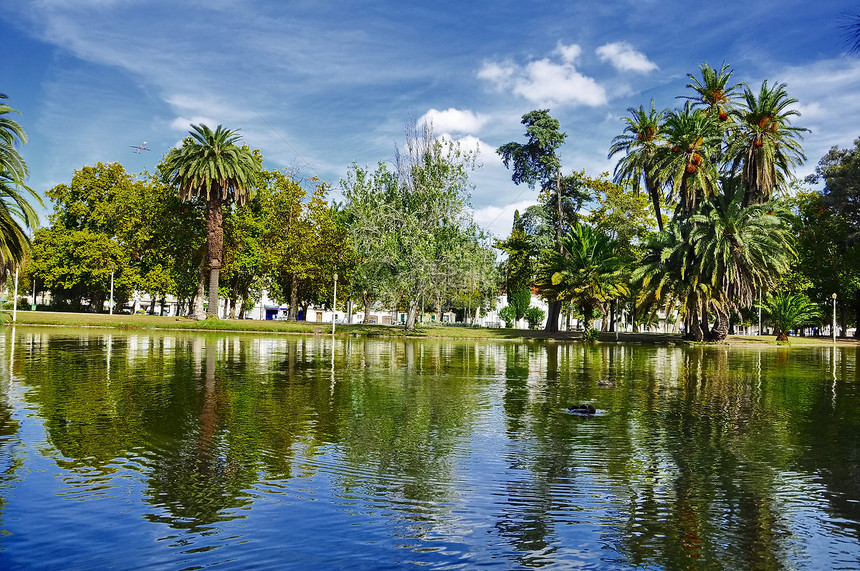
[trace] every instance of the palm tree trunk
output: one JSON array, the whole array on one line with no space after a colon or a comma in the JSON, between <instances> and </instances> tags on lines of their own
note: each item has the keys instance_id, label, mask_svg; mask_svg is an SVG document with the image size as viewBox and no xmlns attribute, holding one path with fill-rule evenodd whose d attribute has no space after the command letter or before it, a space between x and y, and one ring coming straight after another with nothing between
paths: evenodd
<instances>
[{"instance_id":1,"label":"palm tree trunk","mask_svg":"<svg viewBox=\"0 0 860 571\"><path fill-rule=\"evenodd\" d=\"M660 203L660 191L659 186L655 184L648 172L652 166L648 163L644 164L645 170L645 182L646 188L651 198L656 218L659 232L663 232L663 224Z\"/></svg>"},{"instance_id":2,"label":"palm tree trunk","mask_svg":"<svg viewBox=\"0 0 860 571\"><path fill-rule=\"evenodd\" d=\"M214 186L210 193L207 203L207 252L209 264L209 306L207 310L207 316L213 316L217 317L219 293L219 280L223 249L223 225L222 202L220 195L220 189Z\"/></svg>"}]
</instances>

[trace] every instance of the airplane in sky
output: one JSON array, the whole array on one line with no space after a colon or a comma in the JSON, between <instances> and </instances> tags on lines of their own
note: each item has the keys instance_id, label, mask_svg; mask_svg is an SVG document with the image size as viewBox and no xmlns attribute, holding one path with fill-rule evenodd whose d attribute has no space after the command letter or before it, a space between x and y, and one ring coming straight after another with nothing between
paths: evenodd
<instances>
[{"instance_id":1,"label":"airplane in sky","mask_svg":"<svg viewBox=\"0 0 860 571\"><path fill-rule=\"evenodd\" d=\"M140 154L142 150L143 151L151 151L151 149L147 147L147 143L145 140L142 144L138 145L131 145L130 147L135 149L135 153Z\"/></svg>"}]
</instances>

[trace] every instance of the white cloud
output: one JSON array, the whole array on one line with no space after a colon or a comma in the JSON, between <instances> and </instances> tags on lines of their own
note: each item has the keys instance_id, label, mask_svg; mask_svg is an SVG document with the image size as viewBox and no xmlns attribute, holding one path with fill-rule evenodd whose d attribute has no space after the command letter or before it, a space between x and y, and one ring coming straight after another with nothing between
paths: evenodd
<instances>
[{"instance_id":1,"label":"white cloud","mask_svg":"<svg viewBox=\"0 0 860 571\"><path fill-rule=\"evenodd\" d=\"M658 66L647 58L644 54L634 49L631 45L626 42L616 42L603 45L597 48L596 53L601 61L608 62L619 71L632 71L638 73L646 73L657 70Z\"/></svg>"},{"instance_id":2,"label":"white cloud","mask_svg":"<svg viewBox=\"0 0 860 571\"><path fill-rule=\"evenodd\" d=\"M574 64L581 53L581 48L577 45L566 45L559 42L553 54L559 56L560 61L546 58L530 62L523 67L510 62L499 63L493 62L486 62L478 73L478 78L490 82L499 91L509 90L534 104L551 106L570 105L598 106L607 103L607 91L593 79L582 74L577 70Z\"/></svg>"},{"instance_id":3,"label":"white cloud","mask_svg":"<svg viewBox=\"0 0 860 571\"><path fill-rule=\"evenodd\" d=\"M431 109L418 119L417 125L420 125L427 121L431 123L436 131L450 133L478 133L488 120L488 117L468 110L459 110L454 108L450 108L443 111L435 109Z\"/></svg>"}]
</instances>

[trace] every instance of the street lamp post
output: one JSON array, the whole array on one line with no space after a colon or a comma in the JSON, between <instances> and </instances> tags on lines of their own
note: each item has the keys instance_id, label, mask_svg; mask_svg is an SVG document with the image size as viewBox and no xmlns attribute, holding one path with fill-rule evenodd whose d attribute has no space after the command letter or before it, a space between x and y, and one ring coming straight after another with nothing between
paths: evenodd
<instances>
[{"instance_id":1,"label":"street lamp post","mask_svg":"<svg viewBox=\"0 0 860 571\"><path fill-rule=\"evenodd\" d=\"M833 303L833 311L832 328L832 332L833 342L836 343L836 304L837 294L833 292L832 296Z\"/></svg>"},{"instance_id":2,"label":"street lamp post","mask_svg":"<svg viewBox=\"0 0 860 571\"><path fill-rule=\"evenodd\" d=\"M334 290L332 312L332 335L336 334L335 333L336 315L336 305L337 285L338 275L336 272L334 275Z\"/></svg>"},{"instance_id":3,"label":"street lamp post","mask_svg":"<svg viewBox=\"0 0 860 571\"><path fill-rule=\"evenodd\" d=\"M110 290L109 313L111 315L113 315L114 299L114 272L112 269L111 280Z\"/></svg>"}]
</instances>

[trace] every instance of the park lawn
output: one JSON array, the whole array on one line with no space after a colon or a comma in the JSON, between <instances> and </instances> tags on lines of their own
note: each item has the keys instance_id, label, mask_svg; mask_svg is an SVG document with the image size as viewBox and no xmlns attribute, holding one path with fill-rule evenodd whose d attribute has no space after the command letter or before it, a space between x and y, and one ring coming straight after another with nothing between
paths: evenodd
<instances>
[{"instance_id":1,"label":"park lawn","mask_svg":"<svg viewBox=\"0 0 860 571\"><path fill-rule=\"evenodd\" d=\"M209 319L200 321L181 317L168 317L145 315L118 315L32 311L18 311L16 325L58 326L65 327L99 327L129 330L172 330L242 332L274 334L330 334L332 330L331 323L298 322L292 321L234 320ZM398 326L354 324L336 324L336 334L340 336L434 338L463 339L536 340L579 340L580 332L562 332L555 334L519 329L505 329L436 325L420 327L410 333ZM617 340L623 342L654 344L689 344L676 335L660 333L618 333ZM728 337L725 343L731 346L779 346L774 336L751 336L733 335ZM818 346L832 344L831 337L790 337L789 346ZM601 342L614 342L617 334L604 332L598 337ZM4 310L3 320L7 326L12 324L12 313ZM837 344L860 344L857 339L838 339Z\"/></svg>"}]
</instances>

